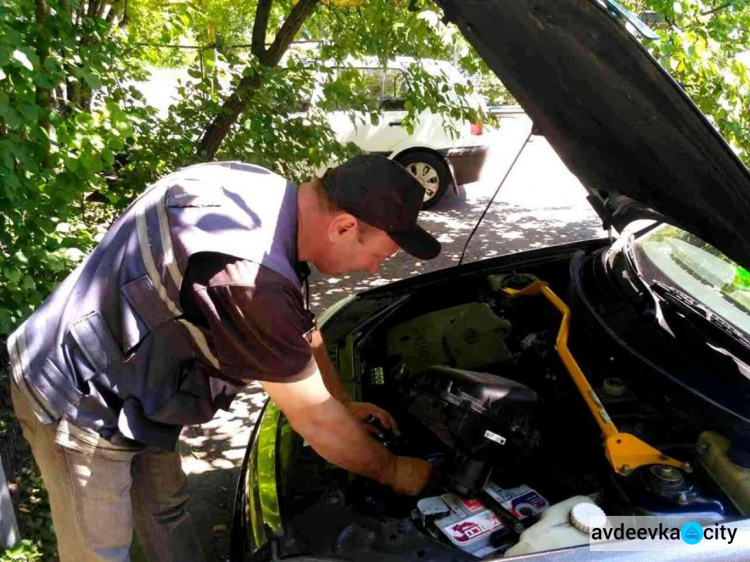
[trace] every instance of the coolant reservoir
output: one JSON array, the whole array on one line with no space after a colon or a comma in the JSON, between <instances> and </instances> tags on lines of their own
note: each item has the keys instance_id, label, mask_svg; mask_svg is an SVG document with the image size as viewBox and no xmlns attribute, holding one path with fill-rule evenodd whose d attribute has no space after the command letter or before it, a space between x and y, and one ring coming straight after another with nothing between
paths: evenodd
<instances>
[{"instance_id":1,"label":"coolant reservoir","mask_svg":"<svg viewBox=\"0 0 750 562\"><path fill-rule=\"evenodd\" d=\"M506 551L504 557L510 557L580 545L589 544L589 538L588 525L590 516L605 516L604 512L587 496L575 496L562 502L550 506L542 515L538 522L528 528L520 535L518 543Z\"/></svg>"},{"instance_id":2,"label":"coolant reservoir","mask_svg":"<svg viewBox=\"0 0 750 562\"><path fill-rule=\"evenodd\" d=\"M697 448L701 464L736 506L742 515L750 515L750 468L744 468L731 461L728 456L731 445L730 441L715 432L706 431L700 435Z\"/></svg>"}]
</instances>

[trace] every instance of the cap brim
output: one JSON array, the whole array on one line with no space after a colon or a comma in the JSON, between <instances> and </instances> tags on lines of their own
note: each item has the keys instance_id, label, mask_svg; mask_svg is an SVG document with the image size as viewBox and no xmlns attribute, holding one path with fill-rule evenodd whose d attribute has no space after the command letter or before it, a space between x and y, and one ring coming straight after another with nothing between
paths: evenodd
<instances>
[{"instance_id":1,"label":"cap brim","mask_svg":"<svg viewBox=\"0 0 750 562\"><path fill-rule=\"evenodd\" d=\"M435 258L441 251L441 243L420 226L415 224L410 231L396 233L392 232L388 234L403 250L417 258L426 260Z\"/></svg>"}]
</instances>

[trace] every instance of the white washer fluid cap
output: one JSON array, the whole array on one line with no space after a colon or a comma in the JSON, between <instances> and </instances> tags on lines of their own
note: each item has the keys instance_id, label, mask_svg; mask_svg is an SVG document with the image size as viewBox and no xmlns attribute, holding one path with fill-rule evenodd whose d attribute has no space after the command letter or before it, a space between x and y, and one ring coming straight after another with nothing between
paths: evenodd
<instances>
[{"instance_id":1,"label":"white washer fluid cap","mask_svg":"<svg viewBox=\"0 0 750 562\"><path fill-rule=\"evenodd\" d=\"M590 533L590 526L589 522L591 517L599 516L601 517L606 516L605 512L596 504L587 502L581 502L572 507L569 514L570 523L583 533Z\"/></svg>"}]
</instances>

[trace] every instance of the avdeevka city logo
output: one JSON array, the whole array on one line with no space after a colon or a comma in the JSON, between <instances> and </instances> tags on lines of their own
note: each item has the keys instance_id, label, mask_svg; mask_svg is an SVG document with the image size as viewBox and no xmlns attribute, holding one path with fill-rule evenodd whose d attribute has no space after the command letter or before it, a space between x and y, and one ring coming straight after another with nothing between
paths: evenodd
<instances>
[{"instance_id":1,"label":"avdeevka city logo","mask_svg":"<svg viewBox=\"0 0 750 562\"><path fill-rule=\"evenodd\" d=\"M684 542L688 544L694 545L701 541L704 537L704 531L701 525L693 522L689 522L682 526L681 531L681 537Z\"/></svg>"},{"instance_id":2,"label":"avdeevka city logo","mask_svg":"<svg viewBox=\"0 0 750 562\"><path fill-rule=\"evenodd\" d=\"M737 537L739 528L726 526L723 520L710 523L706 521L699 523L686 517L620 516L597 517L591 517L590 550L603 551L663 551L675 549L693 549L694 545L719 541L725 545L732 545Z\"/></svg>"}]
</instances>

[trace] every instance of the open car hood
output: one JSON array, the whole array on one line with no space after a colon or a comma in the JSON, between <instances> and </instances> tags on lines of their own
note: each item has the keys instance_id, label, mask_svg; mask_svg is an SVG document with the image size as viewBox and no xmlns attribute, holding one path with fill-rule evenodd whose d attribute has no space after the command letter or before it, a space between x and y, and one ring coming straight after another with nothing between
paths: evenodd
<instances>
[{"instance_id":1,"label":"open car hood","mask_svg":"<svg viewBox=\"0 0 750 562\"><path fill-rule=\"evenodd\" d=\"M745 267L750 266L750 172L678 85L602 3L592 0L437 0L447 20L454 22L512 93L559 155L590 193L590 200L606 224L620 229L636 216L662 217L702 238Z\"/></svg>"}]
</instances>

